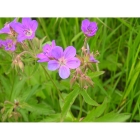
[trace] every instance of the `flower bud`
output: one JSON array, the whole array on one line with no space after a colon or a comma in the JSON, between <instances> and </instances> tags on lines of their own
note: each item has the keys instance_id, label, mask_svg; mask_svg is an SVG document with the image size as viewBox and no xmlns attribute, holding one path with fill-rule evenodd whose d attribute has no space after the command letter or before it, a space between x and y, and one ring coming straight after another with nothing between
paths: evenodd
<instances>
[{"instance_id":1,"label":"flower bud","mask_svg":"<svg viewBox=\"0 0 140 140\"><path fill-rule=\"evenodd\" d=\"M12 64L13 68L14 66L17 71L17 68L20 68L22 71L22 73L24 69L24 65L20 58L20 55L17 55L13 61Z\"/></svg>"}]
</instances>

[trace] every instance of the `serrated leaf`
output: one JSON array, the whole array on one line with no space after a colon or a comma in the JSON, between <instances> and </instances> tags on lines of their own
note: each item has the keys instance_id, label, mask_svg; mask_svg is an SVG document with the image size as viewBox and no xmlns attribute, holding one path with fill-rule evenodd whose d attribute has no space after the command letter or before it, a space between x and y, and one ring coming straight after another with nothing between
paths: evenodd
<instances>
[{"instance_id":1,"label":"serrated leaf","mask_svg":"<svg viewBox=\"0 0 140 140\"><path fill-rule=\"evenodd\" d=\"M31 74L31 77L39 68L39 63L36 63L33 70Z\"/></svg>"},{"instance_id":2,"label":"serrated leaf","mask_svg":"<svg viewBox=\"0 0 140 140\"><path fill-rule=\"evenodd\" d=\"M23 78L21 81L17 81L17 82L13 90L11 100L13 100L19 97L17 96L20 94L22 94L24 86L27 80L27 78Z\"/></svg>"},{"instance_id":3,"label":"serrated leaf","mask_svg":"<svg viewBox=\"0 0 140 140\"><path fill-rule=\"evenodd\" d=\"M7 96L8 95L9 95L11 91L11 86L7 86L10 85L11 85L9 80L7 79L9 78L7 78L2 75L0 77L0 81L2 85L3 86Z\"/></svg>"},{"instance_id":4,"label":"serrated leaf","mask_svg":"<svg viewBox=\"0 0 140 140\"><path fill-rule=\"evenodd\" d=\"M22 108L16 110L22 115L24 121L27 122L29 121L27 111L24 109L20 109Z\"/></svg>"},{"instance_id":5,"label":"serrated leaf","mask_svg":"<svg viewBox=\"0 0 140 140\"><path fill-rule=\"evenodd\" d=\"M56 112L48 105L43 103L39 103L29 102L28 105L29 103L30 107L26 109L28 110L35 114L40 115L48 115L53 114Z\"/></svg>"},{"instance_id":6,"label":"serrated leaf","mask_svg":"<svg viewBox=\"0 0 140 140\"><path fill-rule=\"evenodd\" d=\"M85 102L90 105L97 106L99 106L99 104L91 98L85 90L81 90L80 92L83 97Z\"/></svg>"},{"instance_id":7,"label":"serrated leaf","mask_svg":"<svg viewBox=\"0 0 140 140\"><path fill-rule=\"evenodd\" d=\"M26 101L28 101L31 97L32 96L36 93L39 88L41 87L39 83L38 85L35 85L30 92L25 100Z\"/></svg>"},{"instance_id":8,"label":"serrated leaf","mask_svg":"<svg viewBox=\"0 0 140 140\"><path fill-rule=\"evenodd\" d=\"M69 92L69 95L65 98L64 105L62 108L61 119L62 122L64 120L67 114L70 109L71 106L75 100L78 95L79 91L79 88L74 89L70 94Z\"/></svg>"}]
</instances>

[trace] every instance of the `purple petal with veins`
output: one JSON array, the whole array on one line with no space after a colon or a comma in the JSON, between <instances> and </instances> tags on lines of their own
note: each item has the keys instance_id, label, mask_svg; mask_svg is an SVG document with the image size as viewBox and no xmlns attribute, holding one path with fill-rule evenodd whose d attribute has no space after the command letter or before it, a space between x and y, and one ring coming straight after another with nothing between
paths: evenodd
<instances>
[{"instance_id":1,"label":"purple petal with veins","mask_svg":"<svg viewBox=\"0 0 140 140\"><path fill-rule=\"evenodd\" d=\"M60 65L59 72L59 76L63 79L65 79L69 77L70 75L70 69L66 66L62 65L61 67Z\"/></svg>"},{"instance_id":2,"label":"purple petal with veins","mask_svg":"<svg viewBox=\"0 0 140 140\"><path fill-rule=\"evenodd\" d=\"M64 56L66 59L73 58L76 54L76 49L72 46L68 46L64 51Z\"/></svg>"},{"instance_id":3,"label":"purple petal with veins","mask_svg":"<svg viewBox=\"0 0 140 140\"><path fill-rule=\"evenodd\" d=\"M48 63L48 69L53 71L59 68L60 66L61 65L57 62L59 61L54 60L50 60Z\"/></svg>"}]
</instances>

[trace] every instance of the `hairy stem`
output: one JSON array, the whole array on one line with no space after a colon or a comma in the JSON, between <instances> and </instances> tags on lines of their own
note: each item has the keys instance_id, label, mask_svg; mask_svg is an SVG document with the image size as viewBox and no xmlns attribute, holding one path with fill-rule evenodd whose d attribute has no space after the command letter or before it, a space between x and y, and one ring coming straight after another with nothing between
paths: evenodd
<instances>
[{"instance_id":1,"label":"hairy stem","mask_svg":"<svg viewBox=\"0 0 140 140\"><path fill-rule=\"evenodd\" d=\"M49 78L53 84L56 89L58 93L60 98L64 101L64 99L61 94L59 90L54 82L51 77L48 73L44 67L43 65L42 67Z\"/></svg>"}]
</instances>

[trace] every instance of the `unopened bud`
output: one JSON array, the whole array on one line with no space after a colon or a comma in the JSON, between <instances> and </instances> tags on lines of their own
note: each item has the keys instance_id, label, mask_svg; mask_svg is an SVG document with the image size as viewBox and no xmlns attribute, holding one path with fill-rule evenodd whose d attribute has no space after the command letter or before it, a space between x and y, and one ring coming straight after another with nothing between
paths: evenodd
<instances>
[{"instance_id":1,"label":"unopened bud","mask_svg":"<svg viewBox=\"0 0 140 140\"><path fill-rule=\"evenodd\" d=\"M83 73L80 68L77 68L76 71L77 75L82 75Z\"/></svg>"},{"instance_id":2,"label":"unopened bud","mask_svg":"<svg viewBox=\"0 0 140 140\"><path fill-rule=\"evenodd\" d=\"M90 79L87 75L85 78L85 79L89 85L90 84L92 87L94 83L93 82L91 79L91 77Z\"/></svg>"},{"instance_id":3,"label":"unopened bud","mask_svg":"<svg viewBox=\"0 0 140 140\"><path fill-rule=\"evenodd\" d=\"M13 61L12 64L13 68L14 66L17 71L18 66L22 71L22 73L24 69L24 65L20 58L20 55L17 55Z\"/></svg>"},{"instance_id":4,"label":"unopened bud","mask_svg":"<svg viewBox=\"0 0 140 140\"><path fill-rule=\"evenodd\" d=\"M88 86L86 85L85 84L84 89L88 89Z\"/></svg>"},{"instance_id":5,"label":"unopened bud","mask_svg":"<svg viewBox=\"0 0 140 140\"><path fill-rule=\"evenodd\" d=\"M19 67L22 71L23 73L24 67L24 63L23 65L22 61L19 61L18 63Z\"/></svg>"},{"instance_id":6,"label":"unopened bud","mask_svg":"<svg viewBox=\"0 0 140 140\"><path fill-rule=\"evenodd\" d=\"M5 110L5 108L4 106L1 110L2 115L3 114Z\"/></svg>"}]
</instances>

